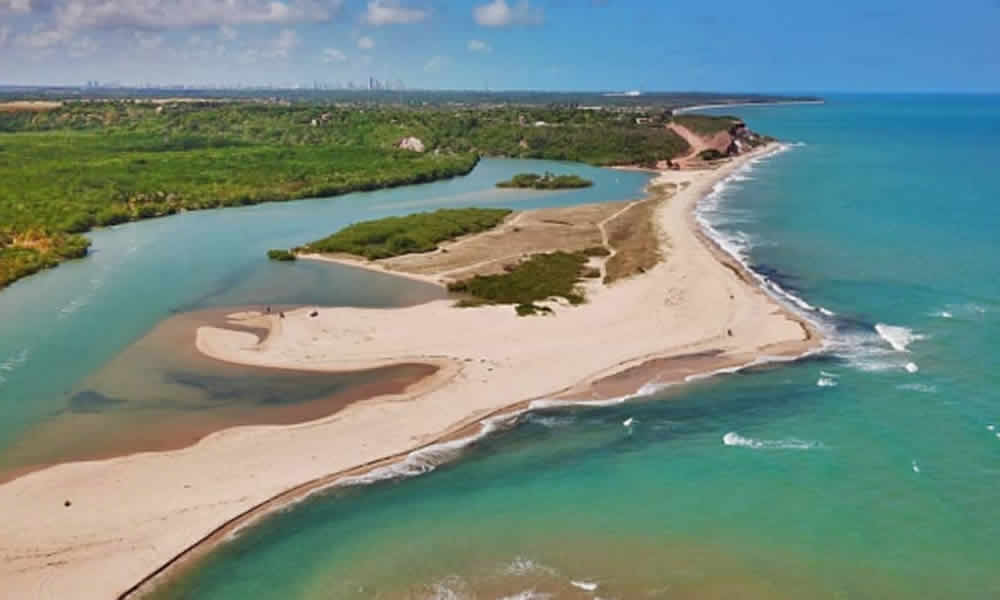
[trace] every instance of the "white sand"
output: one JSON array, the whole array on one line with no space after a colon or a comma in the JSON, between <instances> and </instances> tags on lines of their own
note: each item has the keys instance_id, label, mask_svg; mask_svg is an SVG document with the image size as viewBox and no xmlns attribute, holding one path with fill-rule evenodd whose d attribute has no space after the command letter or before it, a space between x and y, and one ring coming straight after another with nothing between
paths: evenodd
<instances>
[{"instance_id":1,"label":"white sand","mask_svg":"<svg viewBox=\"0 0 1000 600\"><path fill-rule=\"evenodd\" d=\"M720 348L726 353L720 360L746 362L761 354L801 354L819 341L805 341L803 327L756 287L747 284L719 262L697 233L690 210L717 182L750 158L743 157L714 172L665 172L664 180L692 183L664 205L657 217L669 244L666 261L642 276L605 287L591 282L586 305L556 308L557 316L518 318L510 306L457 309L447 300L401 309L321 308L315 319L305 309L288 313L282 321L272 314L273 332L262 346L252 334L206 327L198 330L198 348L210 356L250 365L342 370L408 361L433 361L447 367L404 397L374 399L356 404L328 418L297 426L236 428L218 433L187 449L57 466L0 485L0 588L6 598L113 598L232 518L279 493L316 478L407 451L496 410L527 399L543 397L651 358Z\"/></svg>"}]
</instances>

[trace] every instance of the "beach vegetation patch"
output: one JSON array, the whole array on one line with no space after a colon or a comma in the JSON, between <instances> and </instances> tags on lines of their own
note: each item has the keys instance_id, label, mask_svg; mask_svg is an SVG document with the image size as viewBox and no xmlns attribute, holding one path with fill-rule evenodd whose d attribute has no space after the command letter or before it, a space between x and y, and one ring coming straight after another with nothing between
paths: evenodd
<instances>
[{"instance_id":1,"label":"beach vegetation patch","mask_svg":"<svg viewBox=\"0 0 1000 600\"><path fill-rule=\"evenodd\" d=\"M514 304L519 314L535 314L524 307L552 298L563 298L571 304L581 304L585 300L583 292L578 285L584 274L587 257L580 252L572 253L560 251L546 254L538 254L530 257L504 273L493 275L477 275L471 278L452 283L448 287L449 291L470 296L464 306L474 306L478 304Z\"/></svg>"},{"instance_id":2,"label":"beach vegetation patch","mask_svg":"<svg viewBox=\"0 0 1000 600\"><path fill-rule=\"evenodd\" d=\"M296 261L296 255L291 251L280 249L273 249L268 251L267 255L269 259L282 262Z\"/></svg>"},{"instance_id":3,"label":"beach vegetation patch","mask_svg":"<svg viewBox=\"0 0 1000 600\"><path fill-rule=\"evenodd\" d=\"M526 304L519 304L515 306L515 310L518 316L528 316L542 314L552 314L553 312L550 307L528 303Z\"/></svg>"},{"instance_id":4,"label":"beach vegetation patch","mask_svg":"<svg viewBox=\"0 0 1000 600\"><path fill-rule=\"evenodd\" d=\"M718 150L713 148L709 148L698 153L698 158L707 161L711 161L723 159L727 156Z\"/></svg>"},{"instance_id":5,"label":"beach vegetation patch","mask_svg":"<svg viewBox=\"0 0 1000 600\"><path fill-rule=\"evenodd\" d=\"M461 209L442 209L432 212L360 222L347 227L328 237L303 246L304 251L322 253L345 253L363 257L372 260L392 257L406 254L428 252L437 249L439 243L491 229L501 223L512 211L504 209L465 208Z\"/></svg>"},{"instance_id":6,"label":"beach vegetation patch","mask_svg":"<svg viewBox=\"0 0 1000 600\"><path fill-rule=\"evenodd\" d=\"M509 180L499 182L495 185L500 188L512 188L546 190L569 189L585 188L592 186L593 182L576 175L557 175L547 172L541 175L534 173L526 173L518 174Z\"/></svg>"},{"instance_id":7,"label":"beach vegetation patch","mask_svg":"<svg viewBox=\"0 0 1000 600\"><path fill-rule=\"evenodd\" d=\"M603 257L608 256L611 252L606 247L602 246L594 246L585 249L581 251L585 256L590 257Z\"/></svg>"}]
</instances>

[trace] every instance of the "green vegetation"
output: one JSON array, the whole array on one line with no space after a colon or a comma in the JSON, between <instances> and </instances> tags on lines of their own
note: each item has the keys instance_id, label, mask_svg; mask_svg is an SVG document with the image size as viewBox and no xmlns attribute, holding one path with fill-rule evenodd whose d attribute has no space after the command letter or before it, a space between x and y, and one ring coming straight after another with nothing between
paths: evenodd
<instances>
[{"instance_id":1,"label":"green vegetation","mask_svg":"<svg viewBox=\"0 0 1000 600\"><path fill-rule=\"evenodd\" d=\"M472 278L450 284L449 291L468 294L471 298L461 302L462 306L473 306L479 304L514 304L518 314L523 316L547 310L533 303L555 297L563 297L572 304L581 304L585 299L577 285L584 273L587 258L582 252L570 253L560 251L555 253L534 255L503 274L482 276L478 275Z\"/></svg>"},{"instance_id":2,"label":"green vegetation","mask_svg":"<svg viewBox=\"0 0 1000 600\"><path fill-rule=\"evenodd\" d=\"M285 262L294 261L296 260L296 256L294 253L287 250L279 249L273 249L268 251L267 255L270 260Z\"/></svg>"},{"instance_id":3,"label":"green vegetation","mask_svg":"<svg viewBox=\"0 0 1000 600\"><path fill-rule=\"evenodd\" d=\"M719 151L713 148L709 148L698 153L698 157L703 160L709 161L718 160L726 157L726 155Z\"/></svg>"},{"instance_id":4,"label":"green vegetation","mask_svg":"<svg viewBox=\"0 0 1000 600\"><path fill-rule=\"evenodd\" d=\"M466 235L491 229L503 221L512 211L505 209L466 208L462 209L442 209L432 212L360 222L345 228L326 238L308 244L300 250L322 253L346 253L364 257L372 260L412 253L428 252L437 249L439 243Z\"/></svg>"},{"instance_id":5,"label":"green vegetation","mask_svg":"<svg viewBox=\"0 0 1000 600\"><path fill-rule=\"evenodd\" d=\"M581 251L584 256L591 257L604 257L610 255L610 251L603 246L594 246L585 249Z\"/></svg>"},{"instance_id":6,"label":"green vegetation","mask_svg":"<svg viewBox=\"0 0 1000 600\"><path fill-rule=\"evenodd\" d=\"M334 195L437 180L470 172L481 154L580 161L595 164L643 164L684 154L689 149L683 139L663 127L669 113L646 113L639 110L580 110L571 106L509 106L484 108L463 106L408 107L377 104L354 106L249 102L195 102L158 104L116 100L88 102L72 101L50 111L0 112L0 287L33 272L85 254L88 242L78 235L94 228L185 211ZM411 136L421 139L428 151L422 154L396 148L400 139Z\"/></svg>"},{"instance_id":7,"label":"green vegetation","mask_svg":"<svg viewBox=\"0 0 1000 600\"><path fill-rule=\"evenodd\" d=\"M529 316L539 314L550 314L553 312L551 308L534 304L519 304L515 306L516 315L521 316Z\"/></svg>"},{"instance_id":8,"label":"green vegetation","mask_svg":"<svg viewBox=\"0 0 1000 600\"><path fill-rule=\"evenodd\" d=\"M723 131L728 131L735 125L742 123L740 119L730 116L714 116L694 114L681 114L673 117L674 122L688 129L701 136L710 136Z\"/></svg>"},{"instance_id":9,"label":"green vegetation","mask_svg":"<svg viewBox=\"0 0 1000 600\"><path fill-rule=\"evenodd\" d=\"M54 235L41 234L35 231L29 231L17 233L0 225L0 288L13 281L44 269L54 267L61 261L85 256L90 242L81 236L58 233Z\"/></svg>"},{"instance_id":10,"label":"green vegetation","mask_svg":"<svg viewBox=\"0 0 1000 600\"><path fill-rule=\"evenodd\" d=\"M532 173L524 173L515 175L512 179L496 183L497 187L504 188L522 188L544 190L583 188L592 186L593 182L576 175L556 175L547 171L544 175L540 175Z\"/></svg>"}]
</instances>

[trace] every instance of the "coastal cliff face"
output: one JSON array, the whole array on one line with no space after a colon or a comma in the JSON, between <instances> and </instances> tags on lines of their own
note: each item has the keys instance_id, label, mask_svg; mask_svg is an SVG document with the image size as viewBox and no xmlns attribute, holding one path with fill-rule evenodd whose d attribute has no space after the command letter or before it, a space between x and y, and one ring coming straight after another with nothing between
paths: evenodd
<instances>
[{"instance_id":1,"label":"coastal cliff face","mask_svg":"<svg viewBox=\"0 0 1000 600\"><path fill-rule=\"evenodd\" d=\"M735 120L729 128L710 135L700 135L704 147L698 151L698 158L708 161L737 156L744 154L774 139L752 131L743 121Z\"/></svg>"},{"instance_id":2,"label":"coastal cliff face","mask_svg":"<svg viewBox=\"0 0 1000 600\"><path fill-rule=\"evenodd\" d=\"M679 168L703 168L715 161L744 154L773 140L773 138L754 132L739 118L728 116L678 115L666 126L685 140L690 148L690 152L673 163Z\"/></svg>"},{"instance_id":3,"label":"coastal cliff face","mask_svg":"<svg viewBox=\"0 0 1000 600\"><path fill-rule=\"evenodd\" d=\"M730 128L726 135L729 140L724 153L728 156L735 156L746 152L774 140L770 136L766 136L750 130L744 122L739 121Z\"/></svg>"}]
</instances>

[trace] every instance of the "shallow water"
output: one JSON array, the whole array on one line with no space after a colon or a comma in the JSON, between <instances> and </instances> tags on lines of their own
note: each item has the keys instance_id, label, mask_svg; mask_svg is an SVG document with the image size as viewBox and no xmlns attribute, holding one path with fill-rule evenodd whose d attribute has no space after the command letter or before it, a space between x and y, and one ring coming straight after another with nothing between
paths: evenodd
<instances>
[{"instance_id":1,"label":"shallow water","mask_svg":"<svg viewBox=\"0 0 1000 600\"><path fill-rule=\"evenodd\" d=\"M1000 257L995 251L1000 212L992 174L1000 153L992 138L1000 128L1000 98L996 97L836 97L824 106L733 108L756 129L802 144L757 165L724 186L703 208L702 217L769 282L772 290L819 322L832 342L828 353L799 363L708 380L619 406L548 411L526 416L517 429L480 441L459 460L420 477L328 492L245 531L194 570L158 593L163 598L615 598L987 598L1000 596L995 542L1000 538L1000 398L995 337L1000 328Z\"/></svg>"},{"instance_id":2,"label":"shallow water","mask_svg":"<svg viewBox=\"0 0 1000 600\"><path fill-rule=\"evenodd\" d=\"M23 280L0 292L0 470L107 453L112 438L122 437L160 447L166 440L197 439L205 428L188 431L180 425L198 419L215 425L287 421L291 414L315 416L324 405L321 396L330 391L343 398L369 383L368 379L312 377L312 382L291 392L286 378L267 373L236 372L195 356L183 358L186 382L169 381L168 365L181 358L178 347L186 343L147 338L157 324L171 316L182 315L173 325L191 324L177 335L192 335L197 322L185 321L184 313L207 308L304 304L385 307L415 304L443 296L439 287L348 267L304 261L280 264L266 260L266 249L294 246L326 235L355 221L442 207L493 206L524 208L637 198L649 176L557 162L484 159L470 175L442 182L331 198L189 213L92 232L91 256ZM497 191L495 183L522 171L577 173L595 181L593 188L563 192ZM261 406L267 397L280 397L292 404L283 417ZM144 430L149 422L172 424L160 436ZM235 389L226 381L251 376L244 386ZM205 381L221 381L216 390L206 389Z\"/></svg>"}]
</instances>

